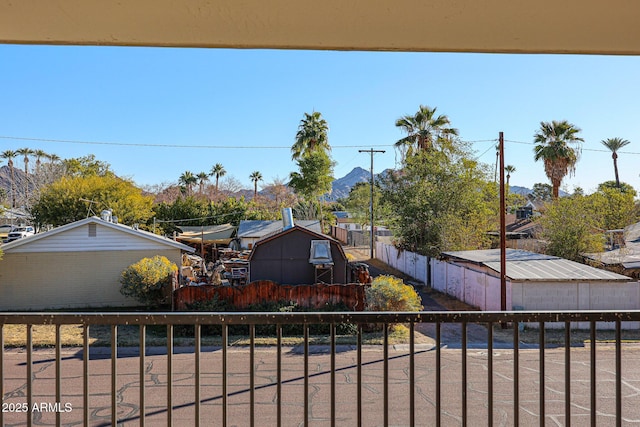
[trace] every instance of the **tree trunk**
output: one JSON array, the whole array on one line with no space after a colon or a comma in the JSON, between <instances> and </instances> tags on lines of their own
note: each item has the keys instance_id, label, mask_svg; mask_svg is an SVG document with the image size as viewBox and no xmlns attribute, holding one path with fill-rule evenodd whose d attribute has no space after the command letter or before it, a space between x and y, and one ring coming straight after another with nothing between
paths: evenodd
<instances>
[{"instance_id":1,"label":"tree trunk","mask_svg":"<svg viewBox=\"0 0 640 427\"><path fill-rule=\"evenodd\" d=\"M620 185L618 169L617 164L617 153L614 152L612 155L613 160L614 164L615 177L616 183L617 188L620 189Z\"/></svg>"}]
</instances>

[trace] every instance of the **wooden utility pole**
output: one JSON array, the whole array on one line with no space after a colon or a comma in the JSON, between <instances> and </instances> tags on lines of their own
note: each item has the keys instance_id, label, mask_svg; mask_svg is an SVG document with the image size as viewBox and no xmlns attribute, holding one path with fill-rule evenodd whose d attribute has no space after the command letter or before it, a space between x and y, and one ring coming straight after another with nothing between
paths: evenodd
<instances>
[{"instance_id":1,"label":"wooden utility pole","mask_svg":"<svg viewBox=\"0 0 640 427\"><path fill-rule=\"evenodd\" d=\"M371 160L370 169L370 181L371 185L370 196L370 232L371 236L370 245L370 258L373 259L374 257L374 240L375 236L374 231L374 162L373 158L375 153L384 153L384 150L375 150L372 148L368 150L359 150L360 153L366 152L370 153Z\"/></svg>"},{"instance_id":2,"label":"wooden utility pole","mask_svg":"<svg viewBox=\"0 0 640 427\"><path fill-rule=\"evenodd\" d=\"M504 137L503 132L499 132L500 182L500 262L501 299L501 311L506 311L507 307L506 284L506 215L505 192L504 159Z\"/></svg>"}]
</instances>

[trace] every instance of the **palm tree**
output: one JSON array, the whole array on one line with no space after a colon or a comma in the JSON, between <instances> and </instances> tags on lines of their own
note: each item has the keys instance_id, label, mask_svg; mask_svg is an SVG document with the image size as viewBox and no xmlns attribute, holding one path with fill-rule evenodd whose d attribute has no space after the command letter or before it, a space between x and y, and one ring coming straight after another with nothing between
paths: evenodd
<instances>
[{"instance_id":1,"label":"palm tree","mask_svg":"<svg viewBox=\"0 0 640 427\"><path fill-rule=\"evenodd\" d=\"M621 138L615 137L617 138L609 138L600 142L609 149L612 153L612 157L614 165L615 177L616 185L619 190L620 188L620 183L618 169L617 164L617 160L618 156L617 151L630 143L630 141Z\"/></svg>"},{"instance_id":2,"label":"palm tree","mask_svg":"<svg viewBox=\"0 0 640 427\"><path fill-rule=\"evenodd\" d=\"M219 178L225 175L226 174L226 170L224 168L222 164L218 163L212 167L210 176L215 176L216 181L215 186L216 193L217 195L218 191Z\"/></svg>"},{"instance_id":3,"label":"palm tree","mask_svg":"<svg viewBox=\"0 0 640 427\"><path fill-rule=\"evenodd\" d=\"M11 188L12 207L15 208L16 206L15 184L14 167L13 158L17 156L16 151L10 150L5 150L0 156L1 157L8 160L8 165L10 170Z\"/></svg>"},{"instance_id":4,"label":"palm tree","mask_svg":"<svg viewBox=\"0 0 640 427\"><path fill-rule=\"evenodd\" d=\"M506 179L507 179L506 183L508 187L509 184L509 182L512 172L513 174L516 170L516 169L513 165L508 165L504 167L504 171L507 172Z\"/></svg>"},{"instance_id":5,"label":"palm tree","mask_svg":"<svg viewBox=\"0 0 640 427\"><path fill-rule=\"evenodd\" d=\"M305 117L300 122L296 135L294 144L291 149L292 153L292 159L296 160L310 152L319 149L326 151L331 150L328 140L328 125L319 112L313 112L312 114L304 113Z\"/></svg>"},{"instance_id":6,"label":"palm tree","mask_svg":"<svg viewBox=\"0 0 640 427\"><path fill-rule=\"evenodd\" d=\"M188 196L192 195L192 189L193 185L197 183L198 178L191 172L189 171L185 171L179 178L179 183L186 188L187 194Z\"/></svg>"},{"instance_id":7,"label":"palm tree","mask_svg":"<svg viewBox=\"0 0 640 427\"><path fill-rule=\"evenodd\" d=\"M419 151L432 149L435 142L442 138L446 138L458 135L458 130L454 128L450 127L450 119L445 115L435 115L437 107L431 108L427 106L420 105L419 110L413 115L406 115L396 120L395 125L407 133L407 136L399 140L394 144L396 148L405 149L415 147Z\"/></svg>"},{"instance_id":8,"label":"palm tree","mask_svg":"<svg viewBox=\"0 0 640 427\"><path fill-rule=\"evenodd\" d=\"M196 175L199 185L199 193L202 195L204 191L204 185L208 180L209 182L209 176L210 175L205 172L201 172Z\"/></svg>"},{"instance_id":9,"label":"palm tree","mask_svg":"<svg viewBox=\"0 0 640 427\"><path fill-rule=\"evenodd\" d=\"M24 157L24 171L28 178L29 171L28 173L29 156L33 154L34 152L32 149L28 148L21 148L15 151L19 155L25 156Z\"/></svg>"},{"instance_id":10,"label":"palm tree","mask_svg":"<svg viewBox=\"0 0 640 427\"><path fill-rule=\"evenodd\" d=\"M552 187L552 199L557 200L560 186L563 179L567 174L572 175L575 171L575 167L580 155L580 143L585 140L577 136L581 129L566 121L541 122L540 128L534 135L534 141L537 145L534 148L534 157L535 161L543 160L546 175L550 179ZM574 148L570 145L575 145L578 147Z\"/></svg>"},{"instance_id":11,"label":"palm tree","mask_svg":"<svg viewBox=\"0 0 640 427\"><path fill-rule=\"evenodd\" d=\"M36 166L35 173L39 175L41 164L41 159L44 158L48 157L47 153L43 150L39 149L35 149L32 154L35 156L36 160Z\"/></svg>"},{"instance_id":12,"label":"palm tree","mask_svg":"<svg viewBox=\"0 0 640 427\"><path fill-rule=\"evenodd\" d=\"M258 182L263 180L262 174L258 171L253 171L250 176L250 180L254 183L254 200L256 199L257 195L257 186Z\"/></svg>"}]
</instances>

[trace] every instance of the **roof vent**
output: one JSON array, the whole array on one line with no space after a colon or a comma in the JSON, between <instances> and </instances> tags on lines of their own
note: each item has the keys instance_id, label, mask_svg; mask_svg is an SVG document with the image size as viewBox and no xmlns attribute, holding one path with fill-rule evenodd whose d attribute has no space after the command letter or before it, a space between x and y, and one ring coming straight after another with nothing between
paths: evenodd
<instances>
[{"instance_id":1,"label":"roof vent","mask_svg":"<svg viewBox=\"0 0 640 427\"><path fill-rule=\"evenodd\" d=\"M106 209L101 212L101 219L105 221L110 222L112 221L112 212L110 209Z\"/></svg>"},{"instance_id":2,"label":"roof vent","mask_svg":"<svg viewBox=\"0 0 640 427\"><path fill-rule=\"evenodd\" d=\"M291 208L283 208L282 210L283 224L283 230L287 230L291 228L293 228L294 224L293 216Z\"/></svg>"}]
</instances>

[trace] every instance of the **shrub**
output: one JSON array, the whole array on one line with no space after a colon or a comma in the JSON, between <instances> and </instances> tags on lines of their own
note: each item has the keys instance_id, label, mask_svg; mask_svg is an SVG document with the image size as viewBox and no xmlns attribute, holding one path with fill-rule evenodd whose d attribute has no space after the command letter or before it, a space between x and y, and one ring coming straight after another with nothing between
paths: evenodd
<instances>
[{"instance_id":1,"label":"shrub","mask_svg":"<svg viewBox=\"0 0 640 427\"><path fill-rule=\"evenodd\" d=\"M161 304L163 299L163 288L171 284L171 277L177 270L177 266L173 263L163 256L155 256L152 258L144 258L128 267L123 271L120 279L121 287L120 291L123 295L135 298L140 302L148 306L157 306Z\"/></svg>"},{"instance_id":2,"label":"shrub","mask_svg":"<svg viewBox=\"0 0 640 427\"><path fill-rule=\"evenodd\" d=\"M413 287L404 284L402 280L393 276L387 275L383 275L375 278L370 286L366 291L367 310L374 311L419 311L423 308L421 299Z\"/></svg>"}]
</instances>

